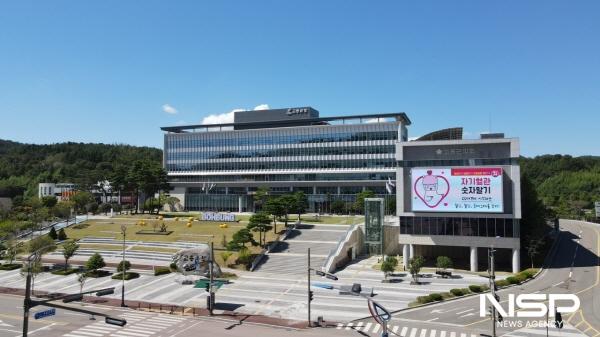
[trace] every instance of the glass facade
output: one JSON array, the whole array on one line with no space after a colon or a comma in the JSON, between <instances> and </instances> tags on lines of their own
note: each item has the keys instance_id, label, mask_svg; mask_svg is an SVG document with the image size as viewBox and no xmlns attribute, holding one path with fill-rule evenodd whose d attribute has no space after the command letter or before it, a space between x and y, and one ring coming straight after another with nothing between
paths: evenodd
<instances>
[{"instance_id":1,"label":"glass facade","mask_svg":"<svg viewBox=\"0 0 600 337\"><path fill-rule=\"evenodd\" d=\"M400 219L400 233L414 235L439 235L462 236L505 237L510 238L515 237L519 237L519 220L508 218L472 218L450 217L423 217L421 216L409 217L402 216Z\"/></svg>"},{"instance_id":2,"label":"glass facade","mask_svg":"<svg viewBox=\"0 0 600 337\"><path fill-rule=\"evenodd\" d=\"M310 212L330 212L332 203L338 200L344 201L346 211L355 200L356 194L365 189L371 190L378 196L389 198L384 184L389 180L395 180L395 145L399 135L406 131L398 121L385 121L375 123L320 125L255 129L206 131L194 132L166 133L164 141L165 150L164 163L172 187L185 187L185 209L195 211L253 211L253 192L260 186L269 187L272 194L281 194L302 190L308 197Z\"/></svg>"},{"instance_id":3,"label":"glass facade","mask_svg":"<svg viewBox=\"0 0 600 337\"><path fill-rule=\"evenodd\" d=\"M398 122L393 122L353 125L327 125L251 130L241 130L216 132L176 133L165 135L165 163L168 172L221 171L317 169L372 168L395 167L395 142L398 138Z\"/></svg>"}]
</instances>

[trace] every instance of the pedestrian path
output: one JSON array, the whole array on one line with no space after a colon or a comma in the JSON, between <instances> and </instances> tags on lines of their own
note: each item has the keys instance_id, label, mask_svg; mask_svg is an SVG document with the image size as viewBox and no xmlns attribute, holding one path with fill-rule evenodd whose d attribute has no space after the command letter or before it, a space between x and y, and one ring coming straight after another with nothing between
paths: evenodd
<instances>
[{"instance_id":1,"label":"pedestrian path","mask_svg":"<svg viewBox=\"0 0 600 337\"><path fill-rule=\"evenodd\" d=\"M99 318L93 323L64 334L63 337L103 337L107 336L114 337L142 337L157 336L163 333L167 333L176 326L180 324L184 324L186 318L174 316L135 312L137 313L124 313L119 316L128 322L124 327L106 324L103 319Z\"/></svg>"},{"instance_id":2,"label":"pedestrian path","mask_svg":"<svg viewBox=\"0 0 600 337\"><path fill-rule=\"evenodd\" d=\"M452 329L437 329L413 327L402 325L388 325L388 331L390 336L411 337L479 337L478 335L468 332L461 331L460 328ZM353 330L365 334L380 334L382 329L381 324L370 322L349 323L345 324L341 323L337 325L336 329L349 331Z\"/></svg>"}]
</instances>

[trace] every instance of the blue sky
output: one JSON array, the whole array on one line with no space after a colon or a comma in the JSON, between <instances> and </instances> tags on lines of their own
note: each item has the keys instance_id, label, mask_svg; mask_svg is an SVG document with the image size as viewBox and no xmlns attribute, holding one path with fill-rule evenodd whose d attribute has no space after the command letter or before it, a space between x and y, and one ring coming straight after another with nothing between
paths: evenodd
<instances>
[{"instance_id":1,"label":"blue sky","mask_svg":"<svg viewBox=\"0 0 600 337\"><path fill-rule=\"evenodd\" d=\"M409 134L414 137L444 127L463 126L471 138L483 131L494 131L520 137L522 153L528 156L547 153L589 154L600 155L600 1L265 1L16 1L0 1L0 138L32 143L76 141L162 146L161 126L201 122L205 116L266 104L272 107L313 106L324 116L404 111L413 121Z\"/></svg>"}]
</instances>

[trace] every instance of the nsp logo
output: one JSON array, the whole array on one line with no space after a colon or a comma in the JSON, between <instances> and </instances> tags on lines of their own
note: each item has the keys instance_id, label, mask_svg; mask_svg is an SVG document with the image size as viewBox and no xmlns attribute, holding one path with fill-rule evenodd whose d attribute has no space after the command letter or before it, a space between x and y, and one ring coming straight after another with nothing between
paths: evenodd
<instances>
[{"instance_id":1,"label":"nsp logo","mask_svg":"<svg viewBox=\"0 0 600 337\"><path fill-rule=\"evenodd\" d=\"M543 317L547 315L553 318L556 312L563 313L571 313L577 311L580 306L580 300L576 295L572 294L521 294L517 296L513 294L508 294L508 310L505 310L499 302L494 298L492 294L482 294L480 297L480 316L485 317L487 312L486 303L486 299L497 311L502 317ZM570 302L571 306L557 306L557 301L561 301ZM548 301L548 305L544 302Z\"/></svg>"}]
</instances>

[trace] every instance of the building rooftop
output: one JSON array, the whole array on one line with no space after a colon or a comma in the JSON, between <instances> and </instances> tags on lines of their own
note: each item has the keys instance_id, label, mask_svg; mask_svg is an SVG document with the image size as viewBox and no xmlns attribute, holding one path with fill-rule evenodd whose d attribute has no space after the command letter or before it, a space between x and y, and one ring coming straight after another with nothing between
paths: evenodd
<instances>
[{"instance_id":1,"label":"building rooftop","mask_svg":"<svg viewBox=\"0 0 600 337\"><path fill-rule=\"evenodd\" d=\"M204 124L177 126L161 127L162 131L174 133L180 133L202 131L237 130L271 128L301 126L342 124L371 123L380 120L394 119L395 121L399 121L406 125L410 125L411 121L404 112L377 114L352 115L329 117L319 117L319 112L311 107L303 107L301 108L290 108L234 112L234 123L212 124Z\"/></svg>"}]
</instances>

